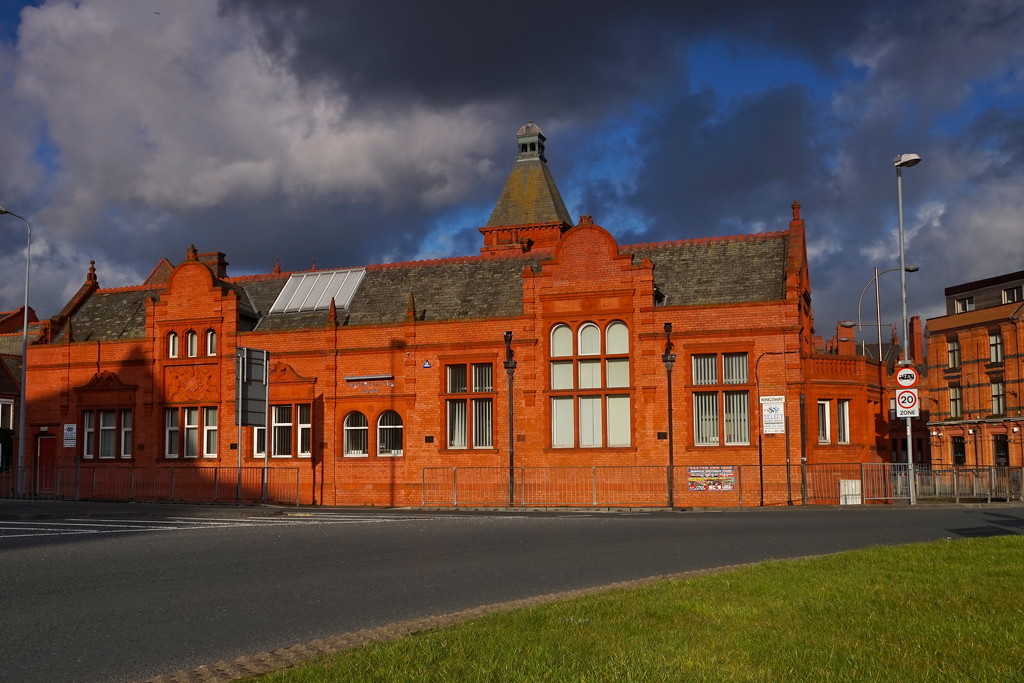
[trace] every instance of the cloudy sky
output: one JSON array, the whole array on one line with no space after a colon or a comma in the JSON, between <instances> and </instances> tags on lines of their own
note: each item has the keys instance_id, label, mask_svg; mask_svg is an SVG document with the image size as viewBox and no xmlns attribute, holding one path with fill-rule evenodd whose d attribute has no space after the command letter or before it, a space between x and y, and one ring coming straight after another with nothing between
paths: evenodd
<instances>
[{"instance_id":1,"label":"cloudy sky","mask_svg":"<svg viewBox=\"0 0 1024 683\"><path fill-rule=\"evenodd\" d=\"M479 253L480 233L513 161L516 128L532 118L548 136L548 160L572 216L590 214L623 244L785 229L796 198L807 222L817 332L830 335L838 319L856 318L858 295L873 271L898 266L895 154L916 151L925 161L904 173L907 262L922 267L908 278L911 314L941 315L944 286L1024 269L1024 7L1018 0L961 0L836 2L748 0L506 3L454 0L40 0L0 2L0 203L34 224L32 303L42 317L55 314L83 281L92 258L104 288L140 283L163 256L177 264L189 246L228 253L230 275L268 272L278 258L284 270L336 267ZM10 216L0 218L0 310L16 308L23 297L24 228ZM883 322L899 321L898 273L882 278ZM869 292L863 317L874 319Z\"/></svg>"}]
</instances>

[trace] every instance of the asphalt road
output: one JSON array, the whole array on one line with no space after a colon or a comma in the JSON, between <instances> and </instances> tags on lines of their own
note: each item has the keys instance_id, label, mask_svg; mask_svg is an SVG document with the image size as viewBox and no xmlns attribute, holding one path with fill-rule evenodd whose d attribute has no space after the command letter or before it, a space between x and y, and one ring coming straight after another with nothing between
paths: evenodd
<instances>
[{"instance_id":1,"label":"asphalt road","mask_svg":"<svg viewBox=\"0 0 1024 683\"><path fill-rule=\"evenodd\" d=\"M873 545L1023 532L1024 506L918 508L869 506L852 508L793 508L735 512L433 513L418 511L329 511L279 515L257 510L173 510L161 515L100 515L85 519L0 519L0 681L132 681L356 630L493 603L647 577L763 560L827 553Z\"/></svg>"}]
</instances>

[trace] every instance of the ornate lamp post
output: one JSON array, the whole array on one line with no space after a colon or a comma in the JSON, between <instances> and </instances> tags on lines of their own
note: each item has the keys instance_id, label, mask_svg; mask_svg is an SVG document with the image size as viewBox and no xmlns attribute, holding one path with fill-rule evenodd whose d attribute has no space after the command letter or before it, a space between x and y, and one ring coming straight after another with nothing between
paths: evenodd
<instances>
[{"instance_id":1,"label":"ornate lamp post","mask_svg":"<svg viewBox=\"0 0 1024 683\"><path fill-rule=\"evenodd\" d=\"M672 322L665 322L664 327L666 339L665 349L662 355L662 361L665 365L667 377L668 449L668 474L667 478L668 488L668 508L674 508L674 447L673 418L672 371L676 356L673 352L673 344L671 340Z\"/></svg>"},{"instance_id":2,"label":"ornate lamp post","mask_svg":"<svg viewBox=\"0 0 1024 683\"><path fill-rule=\"evenodd\" d=\"M508 435L509 469L508 473L509 485L509 507L514 506L515 502L514 428L514 401L513 397L514 375L517 363L514 359L514 353L511 346L513 331L505 331L504 336L506 355L504 366L508 376Z\"/></svg>"}]
</instances>

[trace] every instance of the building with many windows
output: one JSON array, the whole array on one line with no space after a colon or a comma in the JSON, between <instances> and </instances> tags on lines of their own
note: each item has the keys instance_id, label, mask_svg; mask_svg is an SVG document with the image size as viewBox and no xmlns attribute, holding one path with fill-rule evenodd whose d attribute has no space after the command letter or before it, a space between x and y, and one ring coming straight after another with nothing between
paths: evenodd
<instances>
[{"instance_id":1,"label":"building with many windows","mask_svg":"<svg viewBox=\"0 0 1024 683\"><path fill-rule=\"evenodd\" d=\"M928 424L934 463L959 466L1024 466L1021 429L1024 423L1021 413L1021 388L1024 326L1021 319L1024 312L1024 270L945 288L946 315L927 320L930 392L935 404Z\"/></svg>"},{"instance_id":2,"label":"building with many windows","mask_svg":"<svg viewBox=\"0 0 1024 683\"><path fill-rule=\"evenodd\" d=\"M856 355L815 352L804 224L798 203L779 232L624 246L588 216L572 222L547 165L543 132L532 122L519 129L513 169L485 226L479 255L460 258L230 277L225 253L190 250L179 264L163 260L140 286L102 289L93 263L81 288L29 351L29 428L37 464L75 465L79 496L86 482L108 482L110 498L171 486L179 495L188 482L204 482L211 497L235 493L235 467L297 479L300 501L345 505L415 505L435 503L434 486L447 487L437 500L471 496L463 482L540 471L550 486L569 468L616 469L621 491L643 479L664 483L667 464L674 463L678 494L700 495L706 473L751 468L745 495L764 500L766 480L785 481L787 500L800 500L801 463L884 461L877 416L883 405L877 363ZM248 380L236 367L236 347L269 352L266 426L237 426L235 391ZM37 477L41 487L60 487L60 473ZM238 473L237 490L253 485ZM768 502L781 501L777 486ZM514 500L528 503L523 488Z\"/></svg>"}]
</instances>

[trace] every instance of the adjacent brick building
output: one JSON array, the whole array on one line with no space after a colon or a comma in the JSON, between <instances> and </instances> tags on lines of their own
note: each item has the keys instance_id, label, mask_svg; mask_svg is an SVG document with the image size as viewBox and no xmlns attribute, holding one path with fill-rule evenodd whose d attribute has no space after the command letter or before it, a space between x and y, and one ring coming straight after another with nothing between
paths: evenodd
<instances>
[{"instance_id":1,"label":"adjacent brick building","mask_svg":"<svg viewBox=\"0 0 1024 683\"><path fill-rule=\"evenodd\" d=\"M778 480L784 464L882 462L885 456L879 363L853 353L815 352L804 222L796 202L788 225L778 232L624 246L587 215L573 225L548 168L542 131L532 122L519 129L514 167L482 234L480 255L352 268L230 277L225 253L189 249L180 264L163 260L140 286L104 290L92 263L82 287L29 351L29 430L37 461L66 463L108 480L114 470L130 471L132 492L158 477L228 477L216 483L227 487L236 465L297 473L301 502L347 505L420 505L431 480L510 467L541 470L553 479L560 468L619 468L623 478L664 477L669 458L668 389L663 353L675 353L672 414L677 487L685 489L702 466L769 468ZM270 354L269 427L235 427L236 347L267 350ZM761 396L783 397L786 433L762 433ZM58 437L72 425L74 446Z\"/></svg>"},{"instance_id":2,"label":"adjacent brick building","mask_svg":"<svg viewBox=\"0 0 1024 683\"><path fill-rule=\"evenodd\" d=\"M946 315L927 320L930 391L935 403L929 426L933 463L950 466L1024 466L1020 393L1024 352L1022 315L1024 311L1024 270L945 288Z\"/></svg>"}]
</instances>

